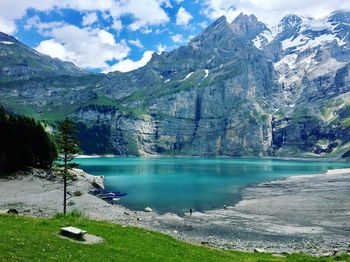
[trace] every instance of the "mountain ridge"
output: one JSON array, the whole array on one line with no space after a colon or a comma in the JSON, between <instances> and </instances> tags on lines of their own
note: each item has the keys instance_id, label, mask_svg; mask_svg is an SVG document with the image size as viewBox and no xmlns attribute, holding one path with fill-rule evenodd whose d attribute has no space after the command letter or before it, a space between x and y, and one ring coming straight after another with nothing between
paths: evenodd
<instances>
[{"instance_id":1,"label":"mountain ridge","mask_svg":"<svg viewBox=\"0 0 350 262\"><path fill-rule=\"evenodd\" d=\"M15 77L11 85L0 84L0 102L13 110L23 110L51 123L69 113L78 123L85 153L106 153L151 155L156 154L214 156L218 155L235 156L308 156L321 157L341 156L350 149L350 65L349 30L348 25L349 12L334 12L325 19L318 20L291 15L284 17L276 28L270 28L254 16L241 14L230 23L222 16L186 45L160 55L154 54L146 66L127 73L113 72L105 75L81 74L72 74L66 79L54 74L49 77L39 74L39 79L29 78L20 84ZM83 135L92 139L97 145L84 139Z\"/></svg>"},{"instance_id":2,"label":"mountain ridge","mask_svg":"<svg viewBox=\"0 0 350 262\"><path fill-rule=\"evenodd\" d=\"M1 57L1 65L0 72L1 82L16 80L25 80L34 77L43 77L65 75L85 75L89 73L85 70L77 67L71 62L65 62L47 55L42 54L20 42L14 37L1 32L0 33Z\"/></svg>"}]
</instances>

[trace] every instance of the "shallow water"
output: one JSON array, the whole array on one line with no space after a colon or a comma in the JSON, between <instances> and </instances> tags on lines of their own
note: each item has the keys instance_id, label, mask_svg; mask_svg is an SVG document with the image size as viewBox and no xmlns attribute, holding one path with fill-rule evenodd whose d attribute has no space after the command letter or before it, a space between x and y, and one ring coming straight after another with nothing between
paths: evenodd
<instances>
[{"instance_id":1,"label":"shallow water","mask_svg":"<svg viewBox=\"0 0 350 262\"><path fill-rule=\"evenodd\" d=\"M280 179L286 176L324 173L328 169L350 167L350 163L314 161L281 160L261 159L215 159L193 158L153 158L115 157L113 158L81 158L76 160L85 172L95 175L105 175L106 190L126 192L127 196L123 197L118 203L132 210L141 210L147 206L160 213L172 212L182 214L190 209L201 211L218 208L222 208L224 204L233 205L241 200L241 192L244 187L254 184Z\"/></svg>"}]
</instances>

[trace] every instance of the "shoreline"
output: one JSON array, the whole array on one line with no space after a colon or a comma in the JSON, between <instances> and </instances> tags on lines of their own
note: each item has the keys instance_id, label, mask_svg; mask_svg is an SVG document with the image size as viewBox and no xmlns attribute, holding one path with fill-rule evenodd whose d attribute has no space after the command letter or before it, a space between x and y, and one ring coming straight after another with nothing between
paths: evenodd
<instances>
[{"instance_id":1,"label":"shoreline","mask_svg":"<svg viewBox=\"0 0 350 262\"><path fill-rule=\"evenodd\" d=\"M110 154L100 155L94 154L92 155L79 155L74 158L78 159L99 158L142 158L149 159L174 158L185 159L183 158L196 159L198 158L203 159L243 159L274 160L297 161L313 161L317 162L324 161L334 161L342 163L349 162L350 166L350 160L337 157L295 157L273 156L262 156L242 157L220 156L202 156L180 155L175 156L171 155L142 155L138 156L134 155L116 155Z\"/></svg>"},{"instance_id":2,"label":"shoreline","mask_svg":"<svg viewBox=\"0 0 350 262\"><path fill-rule=\"evenodd\" d=\"M81 191L84 195L77 197L72 197L68 210L77 209L91 219L104 220L128 226L136 226L165 233L179 239L196 244L203 244L220 248L247 251L252 251L256 248L261 248L269 252L296 252L300 251L314 255L319 255L337 252L346 252L350 241L348 234L350 227L350 175L350 169L331 169L331 175L327 174L298 176L291 176L284 179L250 186L243 190L241 202L223 209L210 210L203 212L194 212L191 216L187 214L181 217L172 213L159 214L155 212L133 211L117 204L112 205L88 193L91 188L91 178L95 177L82 171L79 179L68 186L70 192ZM44 170L32 175L19 177L11 180L0 179L0 186L5 189L0 192L0 209L16 208L20 213L34 216L47 217L61 211L63 183L59 180L49 180Z\"/></svg>"}]
</instances>

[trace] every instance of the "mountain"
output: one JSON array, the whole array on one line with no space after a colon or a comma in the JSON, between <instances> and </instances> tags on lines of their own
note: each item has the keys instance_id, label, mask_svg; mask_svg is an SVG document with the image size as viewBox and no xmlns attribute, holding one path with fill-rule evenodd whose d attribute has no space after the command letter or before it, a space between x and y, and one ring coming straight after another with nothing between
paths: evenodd
<instances>
[{"instance_id":1,"label":"mountain","mask_svg":"<svg viewBox=\"0 0 350 262\"><path fill-rule=\"evenodd\" d=\"M20 42L15 38L4 33L0 33L0 82L6 82L16 80L27 80L36 77L46 77L62 75L81 75L88 74L88 72L75 66L72 62L64 62L46 55L44 55L32 49Z\"/></svg>"},{"instance_id":2,"label":"mountain","mask_svg":"<svg viewBox=\"0 0 350 262\"><path fill-rule=\"evenodd\" d=\"M16 78L13 74L11 82L3 83L7 76L0 78L0 103L14 111L26 112L52 123L69 113L78 123L81 145L86 153L151 154L214 156L218 155L235 156L341 156L350 149L350 83L349 58L350 12L338 11L323 19L315 19L288 14L277 26L269 27L253 16L241 14L230 23L222 16L188 44L172 51L154 55L146 66L127 73L87 74L73 66L66 70L42 69L52 61L49 57L41 55L16 41L16 45L24 48L8 55L7 61L30 54L44 57L29 66L33 75L28 73ZM54 59L56 67L68 65L67 63ZM7 49L9 44L0 44L0 53ZM16 69L15 65L8 67Z\"/></svg>"},{"instance_id":3,"label":"mountain","mask_svg":"<svg viewBox=\"0 0 350 262\"><path fill-rule=\"evenodd\" d=\"M280 121L276 121L274 147L278 154L290 153L295 154L301 150L318 154L329 154L333 155L348 147L350 137L349 126L349 93L350 37L350 13L337 11L322 19L315 19L293 15L286 16L276 27L268 32L274 37L269 41L256 46L263 51L274 63L274 68L278 75L278 83L282 86L285 106L277 112L283 117ZM257 39L261 39L259 34L253 43L258 43ZM264 37L267 32L261 32Z\"/></svg>"},{"instance_id":4,"label":"mountain","mask_svg":"<svg viewBox=\"0 0 350 262\"><path fill-rule=\"evenodd\" d=\"M0 32L0 103L17 113L29 115L47 119L62 117L66 114L67 109L79 107L79 104L84 104L86 100L91 99L92 94L85 89L86 85L91 85L95 83L100 76L79 68L70 62L64 62L58 59L40 53L23 44L13 37Z\"/></svg>"}]
</instances>

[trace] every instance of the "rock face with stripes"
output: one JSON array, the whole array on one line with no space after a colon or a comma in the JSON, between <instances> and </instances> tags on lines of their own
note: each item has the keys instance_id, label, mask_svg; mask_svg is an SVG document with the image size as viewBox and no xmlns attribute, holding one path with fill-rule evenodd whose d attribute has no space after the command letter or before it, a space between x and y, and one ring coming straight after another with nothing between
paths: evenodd
<instances>
[{"instance_id":1,"label":"rock face with stripes","mask_svg":"<svg viewBox=\"0 0 350 262\"><path fill-rule=\"evenodd\" d=\"M349 58L350 12L336 12L320 20L292 15L284 17L278 25L270 27L261 22L253 15L240 15L230 23L222 16L185 46L160 54L155 54L146 66L127 73L114 72L106 75L66 73L70 78L63 78L57 75L44 78L33 71L36 77L30 77L24 82L19 82L22 78L12 75L0 83L1 103L15 111L20 109L15 105L22 105L31 110L42 119L52 119L53 112L72 115L76 119L81 135L81 144L86 153L147 154L214 156L220 155L239 156L277 155L282 156L341 156L350 149L350 87ZM0 43L0 52L5 49L6 43Z\"/></svg>"}]
</instances>

